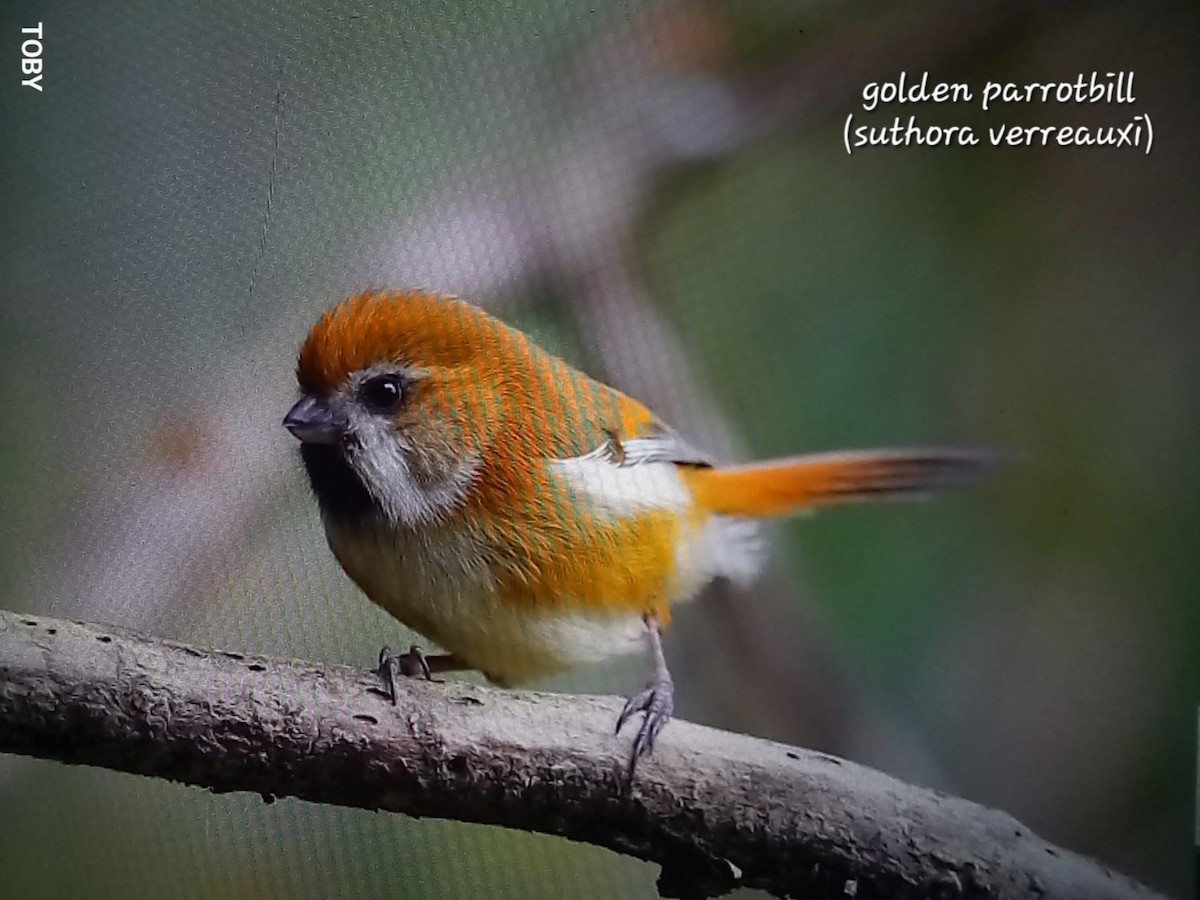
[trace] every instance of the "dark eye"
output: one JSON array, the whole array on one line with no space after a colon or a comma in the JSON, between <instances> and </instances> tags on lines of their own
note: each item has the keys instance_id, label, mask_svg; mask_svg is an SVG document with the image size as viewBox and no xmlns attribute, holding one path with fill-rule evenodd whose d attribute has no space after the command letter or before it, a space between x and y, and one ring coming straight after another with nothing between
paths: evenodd
<instances>
[{"instance_id":1,"label":"dark eye","mask_svg":"<svg viewBox=\"0 0 1200 900\"><path fill-rule=\"evenodd\" d=\"M361 401L371 412L380 414L393 412L400 404L403 398L403 384L401 378L395 374L380 374L372 377L363 382L359 390L359 396Z\"/></svg>"}]
</instances>

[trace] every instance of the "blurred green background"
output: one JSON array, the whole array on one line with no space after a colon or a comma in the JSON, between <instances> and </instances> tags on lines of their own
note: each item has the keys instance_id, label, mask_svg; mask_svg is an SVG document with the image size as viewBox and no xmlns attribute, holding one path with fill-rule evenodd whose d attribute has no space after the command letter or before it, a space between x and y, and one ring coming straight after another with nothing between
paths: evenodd
<instances>
[{"instance_id":1,"label":"blurred green background","mask_svg":"<svg viewBox=\"0 0 1200 900\"><path fill-rule=\"evenodd\" d=\"M0 367L6 406L0 437L0 607L116 623L225 648L368 666L381 644L403 645L408 635L358 594L333 564L281 418L291 401L295 347L322 308L363 287L423 285L463 293L530 331L555 351L646 400L702 447L740 458L866 445L977 444L1009 450L1018 462L982 488L926 504L840 509L774 528L775 572L747 595L718 591L681 612L668 643L682 717L826 749L1011 812L1044 836L1180 895L1190 876L1200 622L1197 300L1200 296L1199 11L1190 3L633 3L539 0L515 3L4 4L0 17L11 62L0 89L4 109L0 267ZM12 897L560 897L654 896L654 868L589 846L488 828L222 795L94 770L0 757L0 877ZM904 70L948 81L1059 81L1094 71L1136 71L1136 106L891 107L872 114L873 125L914 114L931 124L1123 124L1139 113L1153 118L1155 148L872 148L845 155L840 128L866 85ZM551 682L554 689L622 693L642 683L645 661L633 660ZM45 92L18 86L18 30L44 22Z\"/></svg>"}]
</instances>

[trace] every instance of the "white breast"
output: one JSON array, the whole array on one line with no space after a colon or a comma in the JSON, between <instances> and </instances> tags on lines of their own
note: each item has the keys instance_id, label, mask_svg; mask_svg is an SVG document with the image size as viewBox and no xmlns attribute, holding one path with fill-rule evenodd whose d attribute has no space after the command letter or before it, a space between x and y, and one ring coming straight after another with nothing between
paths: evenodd
<instances>
[{"instance_id":1,"label":"white breast","mask_svg":"<svg viewBox=\"0 0 1200 900\"><path fill-rule=\"evenodd\" d=\"M504 685L521 682L644 648L646 637L640 615L603 615L595 617L580 613L538 611L501 602L483 556L470 540L442 531L433 539L419 531L396 531L381 527L369 530L326 527L331 546L345 569L375 603L445 650L461 656L493 680ZM570 609L570 603L561 603L559 609Z\"/></svg>"}]
</instances>

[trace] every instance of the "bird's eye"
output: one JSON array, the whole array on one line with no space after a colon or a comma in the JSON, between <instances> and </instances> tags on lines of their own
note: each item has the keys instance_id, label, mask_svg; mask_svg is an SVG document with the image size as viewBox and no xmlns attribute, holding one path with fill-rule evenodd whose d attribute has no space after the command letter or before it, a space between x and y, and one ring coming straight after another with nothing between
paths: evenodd
<instances>
[{"instance_id":1,"label":"bird's eye","mask_svg":"<svg viewBox=\"0 0 1200 900\"><path fill-rule=\"evenodd\" d=\"M399 376L395 374L382 374L370 378L363 383L359 391L359 395L363 404L373 413L390 413L398 407L403 397L403 385Z\"/></svg>"}]
</instances>

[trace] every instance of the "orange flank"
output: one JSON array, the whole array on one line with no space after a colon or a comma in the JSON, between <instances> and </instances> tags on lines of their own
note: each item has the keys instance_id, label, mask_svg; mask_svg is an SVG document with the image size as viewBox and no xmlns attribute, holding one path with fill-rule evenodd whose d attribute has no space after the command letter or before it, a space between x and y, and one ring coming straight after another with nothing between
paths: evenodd
<instances>
[{"instance_id":1,"label":"orange flank","mask_svg":"<svg viewBox=\"0 0 1200 900\"><path fill-rule=\"evenodd\" d=\"M579 535L543 530L534 538L540 546L529 546L531 531L508 531L509 551L521 560L536 559L539 563L532 569L518 564L498 573L498 592L503 601L531 611L598 615L655 613L664 626L669 619L669 604L677 595L674 552L679 541L681 522L679 515L664 510L608 521L588 516Z\"/></svg>"},{"instance_id":2,"label":"orange flank","mask_svg":"<svg viewBox=\"0 0 1200 900\"><path fill-rule=\"evenodd\" d=\"M752 517L782 516L813 506L868 500L909 499L971 480L994 462L992 455L976 451L921 449L905 450L851 451L806 455L724 468L684 470L684 476L700 507L719 514Z\"/></svg>"}]
</instances>

